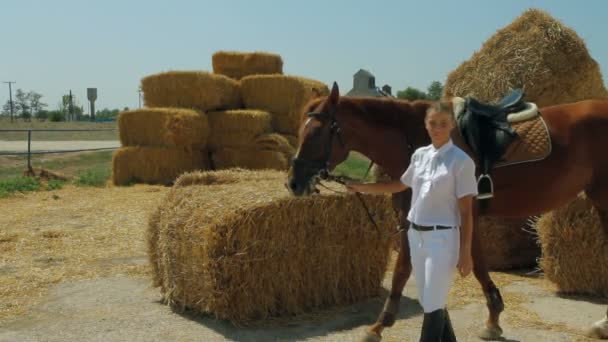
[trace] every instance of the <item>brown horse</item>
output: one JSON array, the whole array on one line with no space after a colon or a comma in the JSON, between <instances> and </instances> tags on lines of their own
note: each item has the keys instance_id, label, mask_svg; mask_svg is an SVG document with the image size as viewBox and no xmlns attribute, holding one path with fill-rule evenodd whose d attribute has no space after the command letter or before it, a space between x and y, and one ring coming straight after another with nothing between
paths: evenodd
<instances>
[{"instance_id":1,"label":"brown horse","mask_svg":"<svg viewBox=\"0 0 608 342\"><path fill-rule=\"evenodd\" d=\"M553 145L550 156L540 161L493 169L494 196L481 214L477 204L474 209L475 227L479 215L502 217L522 217L540 214L565 204L583 190L600 213L603 227L608 234L608 158L603 158L608 142L608 101L590 100L575 103L541 108L540 112L548 127ZM312 194L319 175L325 174L347 158L349 151L358 151L383 168L391 178L398 179L408 167L411 155L416 148L429 144L430 140L424 127L424 115L430 103L426 101L409 101L390 99L340 97L338 88L335 82L329 96L313 100L306 106L299 134L299 144L286 184L292 193L297 196ZM402 231L399 256L393 275L391 292L383 311L368 333L367 340L379 340L382 330L394 324L402 292L412 270L406 231ZM481 248L478 234L474 233L472 251L474 262L474 274L481 286L486 298L489 316L480 338L497 339L503 334L499 324L499 316L504 306L499 290L491 279ZM406 217L412 192L407 191L393 196L393 203L400 212L401 227L407 227ZM608 318L597 322L590 331L597 337L608 338Z\"/></svg>"}]
</instances>

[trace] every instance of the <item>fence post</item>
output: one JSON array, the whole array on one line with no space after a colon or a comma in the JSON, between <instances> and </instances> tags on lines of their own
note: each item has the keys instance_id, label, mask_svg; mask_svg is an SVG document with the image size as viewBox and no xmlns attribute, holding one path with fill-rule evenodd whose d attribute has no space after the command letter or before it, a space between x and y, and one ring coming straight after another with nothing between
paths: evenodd
<instances>
[{"instance_id":1,"label":"fence post","mask_svg":"<svg viewBox=\"0 0 608 342\"><path fill-rule=\"evenodd\" d=\"M28 172L33 175L33 170L31 164L31 130L32 129L28 130L28 157L27 155L28 163Z\"/></svg>"}]
</instances>

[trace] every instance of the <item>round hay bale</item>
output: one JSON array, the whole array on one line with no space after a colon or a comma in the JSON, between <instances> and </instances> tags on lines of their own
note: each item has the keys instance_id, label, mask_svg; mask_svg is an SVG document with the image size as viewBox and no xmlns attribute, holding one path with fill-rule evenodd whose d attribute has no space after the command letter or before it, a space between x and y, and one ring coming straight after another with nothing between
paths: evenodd
<instances>
[{"instance_id":1,"label":"round hay bale","mask_svg":"<svg viewBox=\"0 0 608 342\"><path fill-rule=\"evenodd\" d=\"M329 94L329 90L327 86L321 82L300 77L280 75L253 75L245 77L241 80L241 88L245 107L265 110L271 112L273 116L273 128L280 133L293 135L297 135L301 120L302 110L304 105L313 98Z\"/></svg>"},{"instance_id":2,"label":"round hay bale","mask_svg":"<svg viewBox=\"0 0 608 342\"><path fill-rule=\"evenodd\" d=\"M242 103L240 94L239 83L232 79L222 75L213 74L201 71L171 71L151 75L144 77L141 81L141 87L144 93L144 103L146 107L174 107L203 110L204 112L212 110L233 109L240 108Z\"/></svg>"},{"instance_id":3,"label":"round hay bale","mask_svg":"<svg viewBox=\"0 0 608 342\"><path fill-rule=\"evenodd\" d=\"M246 76L260 74L282 74L283 61L280 55L266 52L252 52L252 53L228 51L218 51L212 55L213 72L219 74L238 80Z\"/></svg>"},{"instance_id":4,"label":"round hay bale","mask_svg":"<svg viewBox=\"0 0 608 342\"><path fill-rule=\"evenodd\" d=\"M271 114L265 111L248 109L237 109L239 110L216 111L208 112L208 117L210 129L209 148L212 152L226 147L239 148L251 147L254 143L256 137L263 134L271 132Z\"/></svg>"},{"instance_id":5,"label":"round hay bale","mask_svg":"<svg viewBox=\"0 0 608 342\"><path fill-rule=\"evenodd\" d=\"M286 138L289 143L292 147L297 148L299 143L298 141L298 137L296 135L282 134L283 137Z\"/></svg>"},{"instance_id":6,"label":"round hay bale","mask_svg":"<svg viewBox=\"0 0 608 342\"><path fill-rule=\"evenodd\" d=\"M446 96L471 96L486 102L494 102L504 96L510 89L521 88L525 89L526 100L537 103L539 107L579 101L584 99L608 97L597 62L591 58L584 42L574 31L542 10L530 9L525 12L511 24L497 32L483 44L482 48L448 75L444 91Z\"/></svg>"},{"instance_id":7,"label":"round hay bale","mask_svg":"<svg viewBox=\"0 0 608 342\"><path fill-rule=\"evenodd\" d=\"M542 254L540 265L546 277L557 286L558 290L565 293L588 294L604 296L608 296L608 238L606 232L601 226L599 213L592 207L591 202L582 194L566 205L541 216L536 225L542 248Z\"/></svg>"},{"instance_id":8,"label":"round hay bale","mask_svg":"<svg viewBox=\"0 0 608 342\"><path fill-rule=\"evenodd\" d=\"M489 269L493 271L532 267L537 265L537 261L541 254L539 246L537 242L537 236L531 227L528 218L515 219L511 219L487 217L480 217L478 221L477 232L481 242L481 247Z\"/></svg>"},{"instance_id":9,"label":"round hay bale","mask_svg":"<svg viewBox=\"0 0 608 342\"><path fill-rule=\"evenodd\" d=\"M209 132L209 127L206 115L197 112L193 110L172 108L144 108L142 109L132 110L121 112L118 117L118 125L120 138L122 146L197 146L201 148L205 148Z\"/></svg>"},{"instance_id":10,"label":"round hay bale","mask_svg":"<svg viewBox=\"0 0 608 342\"><path fill-rule=\"evenodd\" d=\"M291 197L283 186L287 174L278 171L248 172L231 170L218 173L193 173L181 176L151 217L148 231L149 253L155 275L165 300L176 308L187 308L241 324L257 322L273 317L288 319L292 316L338 305L350 304L379 294L389 257L389 240L384 237L397 223L386 196L363 196L382 232L377 232L355 195L322 194L305 198Z\"/></svg>"},{"instance_id":11,"label":"round hay bale","mask_svg":"<svg viewBox=\"0 0 608 342\"><path fill-rule=\"evenodd\" d=\"M119 149L114 152L112 162L112 180L114 185L125 185L133 183L164 184L171 184L181 174L188 171L208 169L208 159L206 151L195 148L179 146L175 147L143 147L124 147Z\"/></svg>"}]
</instances>

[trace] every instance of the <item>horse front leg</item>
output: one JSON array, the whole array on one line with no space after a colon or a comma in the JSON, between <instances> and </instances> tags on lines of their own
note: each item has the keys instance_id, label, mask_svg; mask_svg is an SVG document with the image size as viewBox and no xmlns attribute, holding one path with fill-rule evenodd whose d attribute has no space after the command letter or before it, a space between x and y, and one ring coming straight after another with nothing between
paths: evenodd
<instances>
[{"instance_id":1,"label":"horse front leg","mask_svg":"<svg viewBox=\"0 0 608 342\"><path fill-rule=\"evenodd\" d=\"M387 327L391 327L395 322L399 309L400 301L404 287L411 274L412 269L410 255L409 245L407 237L407 230L400 231L400 248L397 261L394 270L393 274L390 294L385 303L384 307L375 324L371 327L362 341L367 342L371 342L380 341L382 331Z\"/></svg>"},{"instance_id":2,"label":"horse front leg","mask_svg":"<svg viewBox=\"0 0 608 342\"><path fill-rule=\"evenodd\" d=\"M486 300L487 307L489 311L489 316L485 327L478 336L485 340L497 340L501 339L503 331L499 323L500 314L504 309L504 303L500 292L490 277L488 267L485 258L481 249L481 243L479 239L479 235L475 233L477 226L477 220L475 220L474 232L472 238L473 273L481 286Z\"/></svg>"}]
</instances>

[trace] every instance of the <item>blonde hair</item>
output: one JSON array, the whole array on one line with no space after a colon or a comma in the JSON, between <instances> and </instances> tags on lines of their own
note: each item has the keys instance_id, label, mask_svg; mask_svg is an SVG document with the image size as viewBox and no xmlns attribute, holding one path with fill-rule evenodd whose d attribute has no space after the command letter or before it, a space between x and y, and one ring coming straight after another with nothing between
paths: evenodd
<instances>
[{"instance_id":1,"label":"blonde hair","mask_svg":"<svg viewBox=\"0 0 608 342\"><path fill-rule=\"evenodd\" d=\"M452 103L447 101L435 101L431 103L431 104L427 109L426 113L425 118L428 117L429 114L434 113L445 113L450 115L453 121L454 120L455 120Z\"/></svg>"}]
</instances>

